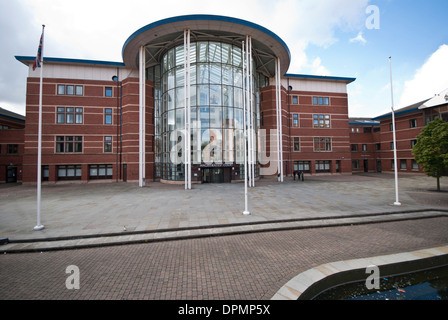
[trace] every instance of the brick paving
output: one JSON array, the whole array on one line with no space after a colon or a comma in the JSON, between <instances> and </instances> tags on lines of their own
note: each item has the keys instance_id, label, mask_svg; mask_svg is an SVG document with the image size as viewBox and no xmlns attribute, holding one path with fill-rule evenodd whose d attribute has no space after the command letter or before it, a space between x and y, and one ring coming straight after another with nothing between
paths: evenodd
<instances>
[{"instance_id":1,"label":"brick paving","mask_svg":"<svg viewBox=\"0 0 448 320\"><path fill-rule=\"evenodd\" d=\"M297 274L324 263L348 259L354 259L434 247L448 243L448 217L435 218L352 226L270 232L240 235L99 248L36 253L6 254L0 255L0 299L41 299L94 300L121 299L138 300L143 299L160 300L263 300L270 299L280 287ZM68 276L65 272L68 265L77 265L80 270L80 290L68 290L64 284Z\"/></svg>"},{"instance_id":2,"label":"brick paving","mask_svg":"<svg viewBox=\"0 0 448 320\"><path fill-rule=\"evenodd\" d=\"M303 183L287 179L282 185L268 179L260 181L249 193L251 216L243 216L242 184L196 186L189 192L180 187L151 183L149 187L140 189L130 184L47 185L43 187L43 231L35 232L35 187L0 185L0 238L41 240L50 237L82 235L101 235L108 232L122 232L124 224L128 231L161 231L171 228L202 227L205 234L214 232L209 226L241 223L262 223L292 219L328 218L323 225L286 231L264 232L94 248L9 254L6 249L14 243L0 246L6 253L0 255L0 299L52 300L56 299L81 300L99 299L200 300L268 300L287 282L297 274L324 263L425 249L448 244L448 202L446 177L442 181L443 192L434 194L435 180L427 177L410 175L400 176L400 191L401 207L390 205L394 200L393 175L387 174L307 177ZM330 227L330 222L355 215L415 210L422 211L418 219ZM67 290L65 283L69 275L64 272L69 265L79 266L81 279L80 290ZM435 213L428 214L428 209L435 209Z\"/></svg>"}]
</instances>

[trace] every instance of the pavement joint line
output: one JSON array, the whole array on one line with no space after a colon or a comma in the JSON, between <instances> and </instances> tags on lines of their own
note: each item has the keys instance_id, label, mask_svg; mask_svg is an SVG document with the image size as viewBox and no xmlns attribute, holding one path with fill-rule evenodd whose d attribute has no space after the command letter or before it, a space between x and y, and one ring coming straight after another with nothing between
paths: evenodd
<instances>
[{"instance_id":1,"label":"pavement joint line","mask_svg":"<svg viewBox=\"0 0 448 320\"><path fill-rule=\"evenodd\" d=\"M357 225L374 224L388 222L393 222L409 220L426 219L441 217L447 217L448 210L429 209L423 210L411 210L411 212L397 212L386 214L382 213L376 214L350 216L338 217L328 222L312 225L300 225L284 226L255 229L245 229L241 228L233 231L215 232L200 232L210 227L193 228L198 229L199 233L195 233L191 234L189 228L182 228L188 235L176 235L171 237L155 236L159 233L164 233L168 231L156 230L145 234L154 236L153 238L113 241L96 243L64 245L49 247L29 247L30 245L21 248L0 250L0 254L13 253L25 253L55 251L84 249L111 246L116 246L151 243L205 238L229 236L254 233L282 231L306 229L348 226ZM367 220L358 218L367 218L375 216L380 216L384 217L398 214L403 216L403 213L423 213L429 211L446 212L444 213L436 213L431 215L410 217L408 216L378 220ZM313 219L308 218L304 219L293 219L286 223L298 223L313 220L317 221L325 219ZM116 238L133 236L130 233L124 233L115 235ZM82 240L82 239L71 239L62 240L52 240L55 241L65 241ZM333 220L341 220L342 218L348 221L333 222ZM44 240L33 242L37 243L48 242ZM226 228L236 226L229 224ZM245 223L246 226L254 223ZM18 242L8 242L14 244ZM264 223L273 223L271 221ZM145 235L141 232L140 235ZM93 236L88 237L93 239Z\"/></svg>"}]
</instances>

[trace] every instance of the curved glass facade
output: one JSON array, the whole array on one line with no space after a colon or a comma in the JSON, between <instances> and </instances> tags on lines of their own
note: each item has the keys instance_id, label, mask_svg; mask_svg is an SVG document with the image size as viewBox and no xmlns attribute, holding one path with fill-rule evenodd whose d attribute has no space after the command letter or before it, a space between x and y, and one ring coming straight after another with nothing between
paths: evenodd
<instances>
[{"instance_id":1,"label":"curved glass facade","mask_svg":"<svg viewBox=\"0 0 448 320\"><path fill-rule=\"evenodd\" d=\"M191 129L193 181L200 181L206 168L221 168L228 167L232 168L231 180L240 179L244 176L243 112L243 63L241 47L235 46L230 44L210 41L202 41L191 44L190 53L190 77ZM150 70L150 78L155 82L155 154L156 176L166 180L184 181L184 172L183 153L185 121L185 101L184 46L180 45L167 51L162 60L161 65ZM259 127L259 88L267 83L267 78L255 72L251 82L253 86L253 118L257 128Z\"/></svg>"}]
</instances>

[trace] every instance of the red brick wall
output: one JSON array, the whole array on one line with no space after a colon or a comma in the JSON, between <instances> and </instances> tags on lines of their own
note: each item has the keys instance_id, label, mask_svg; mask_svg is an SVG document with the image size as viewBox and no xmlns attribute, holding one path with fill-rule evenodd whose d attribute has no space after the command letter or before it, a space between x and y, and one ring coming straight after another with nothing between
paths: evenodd
<instances>
[{"instance_id":1,"label":"red brick wall","mask_svg":"<svg viewBox=\"0 0 448 320\"><path fill-rule=\"evenodd\" d=\"M89 177L89 164L107 164L113 166L113 180L123 179L122 164L127 164L127 181L138 181L138 163L139 155L138 142L139 118L138 79L130 78L122 81L122 92L117 87L117 83L112 81L100 81L53 79L44 79L43 91L42 138L42 165L49 165L49 181L57 181L57 165L82 165L82 181L87 181ZM28 78L27 89L27 123L25 132L23 182L35 182L37 178L37 161L39 78ZM146 140L147 162L146 172L148 180L153 177L153 152L152 148L153 130L153 112L152 83L147 83L146 119L147 141ZM83 136L83 142L82 153L56 153L56 136ZM83 124L57 124L57 107L78 107L83 108ZM68 84L83 85L83 96L75 96L57 95L57 84ZM104 152L104 136L112 136L112 152ZM112 109L112 124L105 124L105 108ZM105 97L105 87L113 87L113 97ZM122 104L123 124L120 130L120 109ZM120 158L120 131L122 135L122 153Z\"/></svg>"}]
</instances>

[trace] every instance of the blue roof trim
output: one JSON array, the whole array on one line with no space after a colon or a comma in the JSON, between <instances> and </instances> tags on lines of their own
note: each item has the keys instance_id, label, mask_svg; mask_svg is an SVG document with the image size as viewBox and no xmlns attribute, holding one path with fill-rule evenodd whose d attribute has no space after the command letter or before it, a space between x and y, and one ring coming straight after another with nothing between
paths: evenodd
<instances>
[{"instance_id":1,"label":"blue roof trim","mask_svg":"<svg viewBox=\"0 0 448 320\"><path fill-rule=\"evenodd\" d=\"M319 80L327 80L344 81L350 83L355 81L356 79L357 78L345 77L325 76L310 75L302 74L285 74L285 77L296 78L314 79Z\"/></svg>"},{"instance_id":2,"label":"blue roof trim","mask_svg":"<svg viewBox=\"0 0 448 320\"><path fill-rule=\"evenodd\" d=\"M126 47L136 36L153 28L166 24L184 21L206 20L227 22L240 24L246 26L259 30L271 36L279 42L287 51L290 58L291 58L291 54L289 49L285 42L277 35L268 29L257 24L244 20L230 17L226 16L212 15L203 15L200 14L196 15L185 15L163 19L147 25L134 32L126 41L123 46L122 53L123 56Z\"/></svg>"},{"instance_id":3,"label":"blue roof trim","mask_svg":"<svg viewBox=\"0 0 448 320\"><path fill-rule=\"evenodd\" d=\"M395 111L395 116L417 111L418 111L422 110L417 107L418 108L415 108L407 110L396 112ZM388 118L392 116L392 113L390 113L374 118L371 119L373 120L378 120Z\"/></svg>"},{"instance_id":4,"label":"blue roof trim","mask_svg":"<svg viewBox=\"0 0 448 320\"><path fill-rule=\"evenodd\" d=\"M125 67L124 63L120 62L103 61L97 60L92 60L74 59L62 58L44 57L44 62L68 63L75 64L82 64L101 65L106 66ZM32 61L36 60L34 56L15 56L15 58L19 61L23 63L26 61Z\"/></svg>"}]
</instances>

